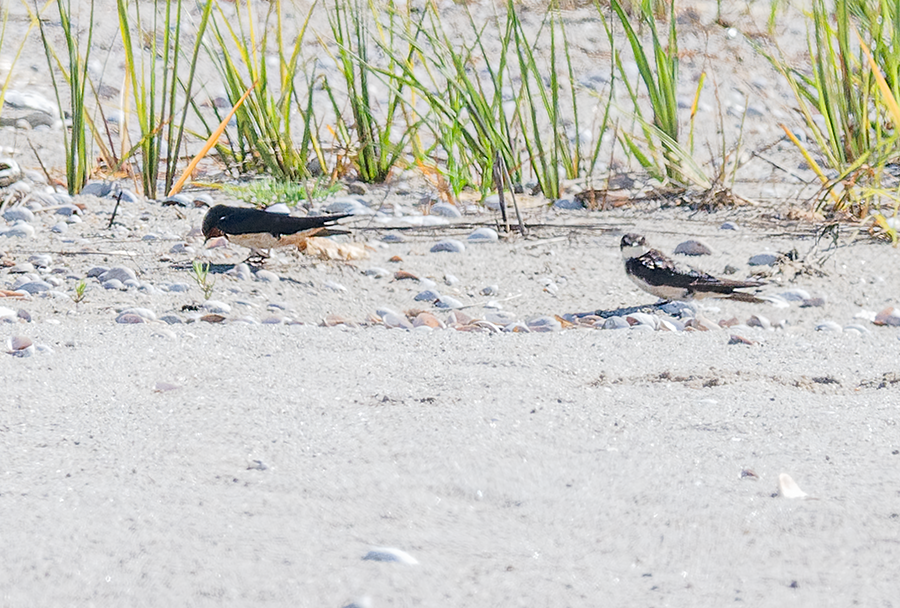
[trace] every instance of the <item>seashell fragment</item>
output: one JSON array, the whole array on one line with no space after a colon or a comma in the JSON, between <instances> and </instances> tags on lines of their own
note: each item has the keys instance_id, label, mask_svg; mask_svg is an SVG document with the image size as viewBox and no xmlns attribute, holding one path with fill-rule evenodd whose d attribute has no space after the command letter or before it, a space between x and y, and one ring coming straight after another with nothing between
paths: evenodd
<instances>
[{"instance_id":1,"label":"seashell fragment","mask_svg":"<svg viewBox=\"0 0 900 608\"><path fill-rule=\"evenodd\" d=\"M35 353L35 346L30 338L22 336L13 336L8 339L8 352L14 356L19 357L29 357Z\"/></svg>"},{"instance_id":2,"label":"seashell fragment","mask_svg":"<svg viewBox=\"0 0 900 608\"><path fill-rule=\"evenodd\" d=\"M787 473L781 473L779 476L779 492L782 497L792 499L806 499L809 495L801 490L794 480Z\"/></svg>"},{"instance_id":3,"label":"seashell fragment","mask_svg":"<svg viewBox=\"0 0 900 608\"><path fill-rule=\"evenodd\" d=\"M386 547L374 547L361 559L365 560L387 562L396 562L411 565L416 565L420 562L406 552L398 549Z\"/></svg>"}]
</instances>

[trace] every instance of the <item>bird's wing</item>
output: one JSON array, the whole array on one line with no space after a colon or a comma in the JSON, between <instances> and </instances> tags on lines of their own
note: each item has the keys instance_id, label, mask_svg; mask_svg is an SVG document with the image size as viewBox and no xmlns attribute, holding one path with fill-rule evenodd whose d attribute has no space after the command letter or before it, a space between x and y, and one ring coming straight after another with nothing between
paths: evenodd
<instances>
[{"instance_id":1,"label":"bird's wing","mask_svg":"<svg viewBox=\"0 0 900 608\"><path fill-rule=\"evenodd\" d=\"M218 218L217 227L226 234L236 234L269 233L276 236L292 234L325 226L348 215L337 215L298 217L283 214L267 212L255 209L231 209Z\"/></svg>"},{"instance_id":2,"label":"bird's wing","mask_svg":"<svg viewBox=\"0 0 900 608\"><path fill-rule=\"evenodd\" d=\"M675 262L660 252L652 249L644 254L626 261L626 268L628 272L652 286L665 286L678 288L689 289L698 282L715 278L694 269L679 267Z\"/></svg>"}]
</instances>

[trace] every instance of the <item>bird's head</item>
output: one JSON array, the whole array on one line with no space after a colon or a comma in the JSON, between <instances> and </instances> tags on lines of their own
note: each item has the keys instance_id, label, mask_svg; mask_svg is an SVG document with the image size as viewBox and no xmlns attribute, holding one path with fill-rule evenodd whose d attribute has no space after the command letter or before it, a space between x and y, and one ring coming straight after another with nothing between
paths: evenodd
<instances>
[{"instance_id":1,"label":"bird's head","mask_svg":"<svg viewBox=\"0 0 900 608\"><path fill-rule=\"evenodd\" d=\"M645 237L634 233L630 233L623 236L620 247L623 258L626 260L642 256L649 250L649 246Z\"/></svg>"},{"instance_id":2,"label":"bird's head","mask_svg":"<svg viewBox=\"0 0 900 608\"><path fill-rule=\"evenodd\" d=\"M209 209L204 217L202 224L202 233L206 240L220 236L225 234L218 228L218 222L222 219L223 215L226 210L226 207L222 205L216 205Z\"/></svg>"}]
</instances>

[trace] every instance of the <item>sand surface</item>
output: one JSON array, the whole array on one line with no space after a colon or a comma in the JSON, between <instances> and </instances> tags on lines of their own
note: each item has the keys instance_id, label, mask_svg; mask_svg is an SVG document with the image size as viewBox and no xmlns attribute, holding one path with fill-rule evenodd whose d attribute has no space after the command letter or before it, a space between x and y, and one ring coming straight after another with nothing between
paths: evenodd
<instances>
[{"instance_id":1,"label":"sand surface","mask_svg":"<svg viewBox=\"0 0 900 608\"><path fill-rule=\"evenodd\" d=\"M50 265L33 273L59 284L27 299L0 298L0 306L31 317L0 324L0 339L27 337L38 347L30 358L0 354L0 539L0 603L4 606L426 606L800 606L897 605L900 552L900 368L899 328L874 325L875 314L900 304L899 251L846 228L836 246L815 225L786 220L788 207L802 207L803 181L753 165L742 191L761 204L701 213L642 202L604 213L528 208L529 238L502 235L498 243L468 244L462 253L431 253L439 238L465 239L477 225L497 227L497 215L487 210L427 231L357 219L350 241L369 245L367 260L326 262L288 251L276 252L264 267L278 280L241 279L228 272L249 253L237 246L207 249L196 232L205 211L144 202L122 206L110 228L115 200L82 195L82 219L57 235L53 210L37 212L33 239L0 238L0 289L12 289L21 275L10 268L49 253ZM375 312L427 310L446 323L450 313L414 298L428 285L463 302L465 314L483 320L502 311L521 323L591 311L613 312L655 302L626 278L617 246L624 232L640 232L667 254L686 239L701 239L714 254L682 261L720 275L731 265L737 278L760 276L765 297L803 289L817 304L702 301L698 313L731 329L689 332L573 328L547 333L387 329ZM224 323L201 322L203 295L187 269L194 258L213 263L213 300L227 305ZM777 82L759 58L722 52L722 80ZM399 193L373 186L365 202L388 213L416 208L421 192ZM106 290L90 270L100 266L133 270L140 288ZM0 141L25 169L38 169L16 129L0 128ZM748 117L747 137L760 146L780 129L769 117ZM118 314L135 306L181 323L117 324ZM374 546L403 550L419 564L363 560ZM793 500L777 495L779 474L788 473L813 500ZM42 154L60 154L58 132L34 130ZM764 252L781 256L774 266L750 267L750 257ZM781 30L798 55L805 44L793 24ZM774 84L757 98L766 105L787 95ZM72 300L82 279L87 287L83 302ZM783 162L789 146L768 151ZM734 334L753 344L728 344ZM402 270L422 280L394 278Z\"/></svg>"}]
</instances>

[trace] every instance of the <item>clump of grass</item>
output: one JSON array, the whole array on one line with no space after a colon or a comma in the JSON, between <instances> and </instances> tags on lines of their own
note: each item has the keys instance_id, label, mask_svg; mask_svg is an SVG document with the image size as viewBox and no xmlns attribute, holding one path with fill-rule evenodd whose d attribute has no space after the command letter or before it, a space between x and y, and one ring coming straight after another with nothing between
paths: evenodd
<instances>
[{"instance_id":1,"label":"clump of grass","mask_svg":"<svg viewBox=\"0 0 900 608\"><path fill-rule=\"evenodd\" d=\"M63 137L66 163L67 188L70 194L78 193L86 183L91 170L91 161L88 149L87 126L88 117L85 105L85 96L88 79L88 63L90 55L93 27L87 28L87 38L83 45L74 31L71 21L71 0L57 0L56 4L59 12L61 28L66 42L66 62L61 61L47 36L43 22L37 14L37 19L60 115L65 116L61 92L64 85L57 81L55 65L65 81L69 96L69 114L71 123L68 135ZM94 22L94 1L91 0L89 24Z\"/></svg>"},{"instance_id":2,"label":"clump of grass","mask_svg":"<svg viewBox=\"0 0 900 608\"><path fill-rule=\"evenodd\" d=\"M215 283L215 279L210 279L209 272L210 268L210 264L196 260L192 261L192 277L202 292L205 300L207 300L211 297Z\"/></svg>"},{"instance_id":3,"label":"clump of grass","mask_svg":"<svg viewBox=\"0 0 900 608\"><path fill-rule=\"evenodd\" d=\"M126 72L126 84L123 98L128 101L130 88L141 139L122 155L126 160L136 152L140 153L140 174L144 195L156 199L160 165L165 162L165 190L169 191L175 178L179 153L183 140L188 103L178 109L177 94L180 90L188 100L192 98L197 56L214 0L205 0L189 63L188 74L184 80L180 71L183 66L182 25L185 21L182 0L173 0L165 3L164 12L161 16L156 2L152 6L148 24L145 7L143 15L139 4L135 1L132 8L129 0L117 0L117 11L123 47ZM122 127L123 147L127 147L127 123ZM123 115L128 116L127 108Z\"/></svg>"},{"instance_id":4,"label":"clump of grass","mask_svg":"<svg viewBox=\"0 0 900 608\"><path fill-rule=\"evenodd\" d=\"M257 206L266 206L280 202L292 207L299 205L304 206L338 192L340 188L339 184L329 184L321 178L314 180L306 180L302 182L294 182L267 178L243 184L225 184L222 188L224 192L236 198Z\"/></svg>"},{"instance_id":5,"label":"clump of grass","mask_svg":"<svg viewBox=\"0 0 900 608\"><path fill-rule=\"evenodd\" d=\"M783 124L787 136L797 147L823 185L817 198L817 210L859 219L868 219L875 208L875 222L885 200L896 210L900 197L882 186L886 165L894 161L900 151L896 127L900 122L900 110L897 106L898 80L900 26L896 6L887 2L876 2L866 7L856 2L837 2L833 13L823 0L814 0L812 7L812 31L808 43L813 72L809 76L804 66L796 67L789 65L781 53L758 47L785 79L793 91L801 115L820 155L818 162L802 142ZM874 45L875 53L870 52L865 39ZM854 17L862 33L857 35Z\"/></svg>"},{"instance_id":6,"label":"clump of grass","mask_svg":"<svg viewBox=\"0 0 900 608\"><path fill-rule=\"evenodd\" d=\"M226 15L221 4L217 3L210 30L215 43L203 43L225 86L229 100L234 105L250 89L250 93L235 114L235 129L227 131L227 145L217 145L220 154L240 172L264 172L280 179L295 180L307 176L311 145L316 145L313 118L314 75L310 75L307 84L307 97L305 105L301 106L295 83L302 42L316 3L312 5L292 45L286 48L283 36L282 0L273 0L269 5L262 24L256 25L255 6L252 0L238 0L233 4L234 16ZM295 104L304 121L301 145L295 146L292 130L292 110ZM277 72L271 75L266 60L273 52L278 60ZM199 107L194 105L197 115L205 122ZM275 40L270 39L273 31Z\"/></svg>"},{"instance_id":7,"label":"clump of grass","mask_svg":"<svg viewBox=\"0 0 900 608\"><path fill-rule=\"evenodd\" d=\"M75 294L72 299L77 304L82 302L85 298L87 284L86 284L85 280L80 280L75 287Z\"/></svg>"}]
</instances>

